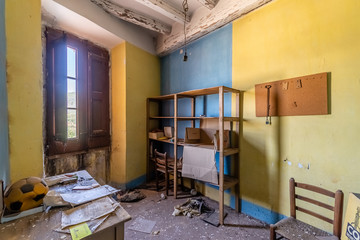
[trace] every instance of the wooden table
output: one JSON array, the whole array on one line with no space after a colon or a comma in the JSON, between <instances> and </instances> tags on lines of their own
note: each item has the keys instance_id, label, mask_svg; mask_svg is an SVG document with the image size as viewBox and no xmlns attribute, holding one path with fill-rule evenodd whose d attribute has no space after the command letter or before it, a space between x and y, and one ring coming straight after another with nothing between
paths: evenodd
<instances>
[{"instance_id":1,"label":"wooden table","mask_svg":"<svg viewBox=\"0 0 360 240\"><path fill-rule=\"evenodd\" d=\"M63 207L59 208L53 208L47 213L43 212L32 215L9 222L8 223L0 224L0 240L23 240L27 239L36 240L70 240L72 239L70 234L61 233L53 231L53 229L59 228L61 224L62 211L70 208L67 207ZM87 240L120 240L124 239L124 223L132 218L131 217L124 208L120 207L117 211L107 218L92 235L85 238ZM64 188L72 189L71 185L64 185ZM86 178L93 183L94 179ZM80 171L85 174L88 172ZM59 186L55 187L59 189Z\"/></svg>"}]
</instances>

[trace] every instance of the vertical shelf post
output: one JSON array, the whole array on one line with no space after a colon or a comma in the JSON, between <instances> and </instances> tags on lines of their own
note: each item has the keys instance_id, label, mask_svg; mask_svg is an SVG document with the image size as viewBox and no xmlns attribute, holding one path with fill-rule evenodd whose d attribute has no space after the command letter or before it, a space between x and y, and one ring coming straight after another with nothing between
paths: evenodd
<instances>
[{"instance_id":1,"label":"vertical shelf post","mask_svg":"<svg viewBox=\"0 0 360 240\"><path fill-rule=\"evenodd\" d=\"M177 196L177 157L177 151L178 133L178 123L177 119L178 115L178 96L176 93L174 96L174 197L176 200Z\"/></svg>"},{"instance_id":2,"label":"vertical shelf post","mask_svg":"<svg viewBox=\"0 0 360 240\"><path fill-rule=\"evenodd\" d=\"M147 141L146 146L147 146L146 155L146 178L148 183L150 180L150 152L149 154L150 141L148 135L150 131L150 125L149 121L150 115L150 101L151 100L147 99L146 106L146 137Z\"/></svg>"},{"instance_id":3,"label":"vertical shelf post","mask_svg":"<svg viewBox=\"0 0 360 240\"><path fill-rule=\"evenodd\" d=\"M191 116L194 117L195 117L195 99L193 96L191 99ZM194 128L195 128L195 120L192 120L191 123L191 127Z\"/></svg>"},{"instance_id":4,"label":"vertical shelf post","mask_svg":"<svg viewBox=\"0 0 360 240\"><path fill-rule=\"evenodd\" d=\"M195 97L192 97L191 100L191 116L194 117L195 117ZM195 189L195 183L194 179L189 180L191 181L191 189ZM192 120L191 123L191 127L194 128L195 128L195 120Z\"/></svg>"},{"instance_id":5,"label":"vertical shelf post","mask_svg":"<svg viewBox=\"0 0 360 240\"><path fill-rule=\"evenodd\" d=\"M220 142L219 147L220 145L219 154L219 221L222 226L224 223L224 138L223 134L224 130L224 89L222 85L220 88L219 86L219 140Z\"/></svg>"},{"instance_id":6,"label":"vertical shelf post","mask_svg":"<svg viewBox=\"0 0 360 240\"><path fill-rule=\"evenodd\" d=\"M240 163L239 164L240 158L240 153L237 154L233 157L238 159L234 159L235 176L238 180L239 181L235 186L235 209L238 213L239 211L239 200L240 188L240 184L239 171L240 171L239 167ZM235 139L235 144L240 150L240 140L239 142L240 134L240 123L241 119L240 112L240 93L236 93L236 103L235 116L240 119L234 123L232 124L235 124L235 137L236 135L238 139Z\"/></svg>"}]
</instances>

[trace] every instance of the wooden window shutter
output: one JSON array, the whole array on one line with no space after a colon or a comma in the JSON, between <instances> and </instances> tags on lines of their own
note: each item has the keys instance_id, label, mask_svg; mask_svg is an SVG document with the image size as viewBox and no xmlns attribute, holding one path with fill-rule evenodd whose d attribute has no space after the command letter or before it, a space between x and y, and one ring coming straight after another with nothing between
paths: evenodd
<instances>
[{"instance_id":1,"label":"wooden window shutter","mask_svg":"<svg viewBox=\"0 0 360 240\"><path fill-rule=\"evenodd\" d=\"M88 98L88 115L89 131L88 146L89 148L109 146L110 144L109 121L109 68L108 64L109 60L109 55L107 51L90 45L88 48Z\"/></svg>"},{"instance_id":2,"label":"wooden window shutter","mask_svg":"<svg viewBox=\"0 0 360 240\"><path fill-rule=\"evenodd\" d=\"M48 42L47 46L48 48L47 54L48 74L47 88L48 92L48 100L47 104L50 104L50 108L48 108L48 137L50 142L58 141L65 142L67 138L67 119L66 104L67 84L66 73L67 69L66 58L66 38L64 34L62 36L54 40Z\"/></svg>"}]
</instances>

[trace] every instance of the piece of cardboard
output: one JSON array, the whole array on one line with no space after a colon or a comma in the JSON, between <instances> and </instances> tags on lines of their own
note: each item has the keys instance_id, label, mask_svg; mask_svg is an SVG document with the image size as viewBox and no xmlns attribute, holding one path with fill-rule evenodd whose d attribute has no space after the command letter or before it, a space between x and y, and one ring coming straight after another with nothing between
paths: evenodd
<instances>
[{"instance_id":1,"label":"piece of cardboard","mask_svg":"<svg viewBox=\"0 0 360 240\"><path fill-rule=\"evenodd\" d=\"M164 137L164 132L149 132L149 138L154 139L160 139L158 138Z\"/></svg>"},{"instance_id":2,"label":"piece of cardboard","mask_svg":"<svg viewBox=\"0 0 360 240\"><path fill-rule=\"evenodd\" d=\"M344 240L351 240L360 239L360 194L356 193L350 193L346 210L345 218L344 219L342 231L342 235L341 239Z\"/></svg>"},{"instance_id":3,"label":"piece of cardboard","mask_svg":"<svg viewBox=\"0 0 360 240\"><path fill-rule=\"evenodd\" d=\"M230 131L228 130L224 130L223 136L224 140L224 149L229 148L230 148L231 144L230 143ZM215 149L218 150L219 150L220 146L219 131L217 130L214 136L214 141Z\"/></svg>"},{"instance_id":4,"label":"piece of cardboard","mask_svg":"<svg viewBox=\"0 0 360 240\"><path fill-rule=\"evenodd\" d=\"M186 128L185 131L185 137L184 142L187 143L196 143L200 142L200 128Z\"/></svg>"},{"instance_id":5,"label":"piece of cardboard","mask_svg":"<svg viewBox=\"0 0 360 240\"><path fill-rule=\"evenodd\" d=\"M205 148L189 146L184 146L183 157L182 176L216 184L218 184L218 175L215 160L215 153L214 149L210 148Z\"/></svg>"},{"instance_id":6,"label":"piece of cardboard","mask_svg":"<svg viewBox=\"0 0 360 240\"><path fill-rule=\"evenodd\" d=\"M167 138L173 138L174 136L174 128L172 127L164 127L164 133Z\"/></svg>"}]
</instances>

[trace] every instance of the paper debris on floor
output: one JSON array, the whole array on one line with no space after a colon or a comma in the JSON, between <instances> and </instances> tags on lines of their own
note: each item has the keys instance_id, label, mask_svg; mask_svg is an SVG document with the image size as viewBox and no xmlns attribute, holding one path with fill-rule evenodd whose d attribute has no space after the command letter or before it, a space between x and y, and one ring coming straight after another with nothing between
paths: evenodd
<instances>
[{"instance_id":1,"label":"paper debris on floor","mask_svg":"<svg viewBox=\"0 0 360 240\"><path fill-rule=\"evenodd\" d=\"M101 198L115 193L119 191L118 190L108 185L104 185L96 188L85 191L75 191L77 192L64 193L60 194L64 201L68 202L73 206L75 206Z\"/></svg>"},{"instance_id":2,"label":"paper debris on floor","mask_svg":"<svg viewBox=\"0 0 360 240\"><path fill-rule=\"evenodd\" d=\"M151 233L156 223L155 221L147 220L141 217L137 217L128 228L129 229L140 232L147 233Z\"/></svg>"},{"instance_id":3,"label":"paper debris on floor","mask_svg":"<svg viewBox=\"0 0 360 240\"><path fill-rule=\"evenodd\" d=\"M104 217L115 211L121 205L115 201L108 197L104 197L106 198L101 198L92 202L67 210L62 212L61 227L63 229L67 227L90 221Z\"/></svg>"}]
</instances>

